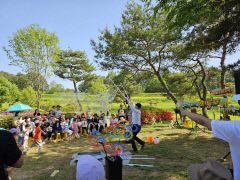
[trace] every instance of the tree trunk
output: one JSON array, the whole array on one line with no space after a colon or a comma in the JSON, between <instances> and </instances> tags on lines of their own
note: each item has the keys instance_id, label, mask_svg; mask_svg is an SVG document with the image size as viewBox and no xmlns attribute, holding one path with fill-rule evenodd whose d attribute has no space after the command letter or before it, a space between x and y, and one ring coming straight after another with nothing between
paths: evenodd
<instances>
[{"instance_id":1,"label":"tree trunk","mask_svg":"<svg viewBox=\"0 0 240 180\"><path fill-rule=\"evenodd\" d=\"M163 87L164 89L170 97L174 102L176 104L178 100L177 99L176 97L172 92L167 86L162 77L160 73L155 71L155 75L159 78L158 79Z\"/></svg>"},{"instance_id":2,"label":"tree trunk","mask_svg":"<svg viewBox=\"0 0 240 180\"><path fill-rule=\"evenodd\" d=\"M80 111L82 111L82 106L78 96L78 91L77 86L75 81L73 81L75 93L76 98L79 105Z\"/></svg>"},{"instance_id":3,"label":"tree trunk","mask_svg":"<svg viewBox=\"0 0 240 180\"><path fill-rule=\"evenodd\" d=\"M207 110L207 107L204 106L202 109L202 112L203 116L208 117L206 118L210 118L208 116Z\"/></svg>"},{"instance_id":4,"label":"tree trunk","mask_svg":"<svg viewBox=\"0 0 240 180\"><path fill-rule=\"evenodd\" d=\"M194 83L197 91L197 93L200 99L202 99L201 91L199 86L197 82Z\"/></svg>"},{"instance_id":5,"label":"tree trunk","mask_svg":"<svg viewBox=\"0 0 240 180\"><path fill-rule=\"evenodd\" d=\"M202 63L198 58L197 61L201 68L203 74L201 82L203 89L202 99L205 103L207 99L207 93L206 78L206 72L205 68ZM208 118L207 109L207 108L206 107L202 108L203 117L204 116Z\"/></svg>"},{"instance_id":6,"label":"tree trunk","mask_svg":"<svg viewBox=\"0 0 240 180\"><path fill-rule=\"evenodd\" d=\"M225 62L226 56L227 43L226 39L223 46L223 50L220 64L221 68L221 88L224 89L226 88L226 84L225 80L226 72Z\"/></svg>"},{"instance_id":7,"label":"tree trunk","mask_svg":"<svg viewBox=\"0 0 240 180\"><path fill-rule=\"evenodd\" d=\"M37 89L38 87L37 92L37 108L39 112L40 110L41 96L40 90L40 87L39 85L38 85Z\"/></svg>"},{"instance_id":8,"label":"tree trunk","mask_svg":"<svg viewBox=\"0 0 240 180\"><path fill-rule=\"evenodd\" d=\"M37 108L39 112L40 110L40 101L42 100L38 99L37 100Z\"/></svg>"}]
</instances>

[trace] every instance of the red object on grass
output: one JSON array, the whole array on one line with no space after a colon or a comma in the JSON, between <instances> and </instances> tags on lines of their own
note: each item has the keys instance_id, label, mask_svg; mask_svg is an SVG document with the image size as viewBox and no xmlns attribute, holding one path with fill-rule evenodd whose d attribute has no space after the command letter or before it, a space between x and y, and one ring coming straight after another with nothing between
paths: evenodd
<instances>
[{"instance_id":1,"label":"red object on grass","mask_svg":"<svg viewBox=\"0 0 240 180\"><path fill-rule=\"evenodd\" d=\"M88 140L90 144L96 147L99 147L100 145L98 141L93 135L89 134L87 137ZM96 144L93 143L91 139L90 141L91 138L95 140L96 142Z\"/></svg>"},{"instance_id":2,"label":"red object on grass","mask_svg":"<svg viewBox=\"0 0 240 180\"><path fill-rule=\"evenodd\" d=\"M104 150L107 151L105 152L113 156L116 156L117 154L115 147L113 146L114 145L108 142L104 142L106 143L103 143ZM114 152L115 153L110 152L107 148L107 146L110 146Z\"/></svg>"}]
</instances>

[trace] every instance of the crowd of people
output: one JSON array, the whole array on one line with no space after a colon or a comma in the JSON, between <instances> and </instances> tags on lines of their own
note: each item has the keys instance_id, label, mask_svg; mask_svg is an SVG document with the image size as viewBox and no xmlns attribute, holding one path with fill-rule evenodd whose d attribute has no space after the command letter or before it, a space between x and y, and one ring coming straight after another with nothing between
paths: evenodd
<instances>
[{"instance_id":1,"label":"crowd of people","mask_svg":"<svg viewBox=\"0 0 240 180\"><path fill-rule=\"evenodd\" d=\"M20 114L18 114L18 120L14 121L14 122L10 131L14 136L17 143L25 154L33 147L37 145L40 154L42 149L43 144L48 143L52 141L56 143L59 133L61 141L67 140L71 140L74 136L78 139L85 134L90 134L92 131L92 129L95 129L102 133L109 125L117 123L120 120L127 120L132 123L132 111L129 105L128 110L124 109L122 104L116 114L111 114L108 122L106 115L101 110L99 114L92 112L90 108L84 113L79 114L81 115L74 114L70 117L67 118L61 111L61 105L56 105L58 106L53 106L51 110L47 113L42 114L37 110L33 113L33 117L26 117L22 118ZM28 147L29 137L33 137L33 141L30 147Z\"/></svg>"},{"instance_id":2,"label":"crowd of people","mask_svg":"<svg viewBox=\"0 0 240 180\"><path fill-rule=\"evenodd\" d=\"M109 121L105 115L101 110L99 114L95 113L92 113L90 107L86 113L81 113L80 115L74 114L69 118L62 114L60 105L56 106L57 107L53 106L51 110L46 114L42 114L36 109L32 117L26 117L22 118L19 112L15 121L13 121L12 127L8 132L13 140L12 145L16 151L12 154L14 159L16 156L16 161L22 158L21 154L26 154L33 146L38 146L38 153L42 153L43 144L50 142L51 140L56 143L57 136L60 135L61 141L64 141L64 135L67 134L67 139L68 141L72 139L73 135L78 139L85 134L91 134L93 129L103 132L109 125L118 123L119 120L126 120L134 124L139 129L133 133L133 137L130 141L132 144L133 151L137 151L137 147L135 143L135 139L143 148L145 143L136 136L141 131L141 105L142 104L138 103L134 106L130 100L131 99L127 99L128 103L128 108L126 111L121 104L117 113L110 116ZM23 160L16 165L10 162L5 161L4 165L4 174L8 175L15 167L21 167L23 163ZM33 139L32 144L28 146L30 137L34 138ZM4 151L8 152L8 144L6 143L6 148ZM0 176L4 177L3 173L1 172Z\"/></svg>"},{"instance_id":3,"label":"crowd of people","mask_svg":"<svg viewBox=\"0 0 240 180\"><path fill-rule=\"evenodd\" d=\"M64 134L68 134L69 141L74 133L76 138L80 138L84 133L89 134L94 128L100 132L102 132L109 125L117 123L120 120L128 120L139 129L133 133L133 137L130 141L132 144L133 151L137 151L136 141L140 144L143 149L145 142L138 138L137 135L141 129L141 105L139 102L134 106L130 99L127 99L128 103L128 109L126 112L121 104L120 108L116 115L112 114L109 119L109 123L107 118L103 112L93 114L90 109L85 113L80 114L82 115L73 114L71 118L66 118L62 113L59 104L56 108L53 106L49 113L42 115L36 110L33 117L27 117L24 119L20 119L14 123L12 128L8 131L0 131L3 144L3 148L0 148L3 152L0 158L4 160L0 162L5 162L3 166L5 170L5 174L9 174L13 169L15 167L21 167L23 163L20 149L24 152L26 152L33 147L37 145L39 146L39 153L41 153L42 145L52 139L55 143L57 134L59 133L62 142ZM195 113L192 113L180 108L178 111L183 117L187 116L191 119L213 131L213 135L229 143L230 147L233 165L231 171L227 170L223 165L213 160L208 160L202 164L193 165L188 168L188 172L190 179L194 179L194 177L209 180L216 176L225 179L237 179L240 177L239 170L240 169L239 164L240 155L238 150L239 142L239 130L240 123L237 121L227 121L211 120L205 117ZM28 141L29 137L33 137L33 141L30 147L28 147ZM77 168L77 173L81 173L83 168ZM2 156L4 153L12 156ZM2 171L0 171L0 176L4 176ZM232 170L233 176L231 174Z\"/></svg>"}]
</instances>

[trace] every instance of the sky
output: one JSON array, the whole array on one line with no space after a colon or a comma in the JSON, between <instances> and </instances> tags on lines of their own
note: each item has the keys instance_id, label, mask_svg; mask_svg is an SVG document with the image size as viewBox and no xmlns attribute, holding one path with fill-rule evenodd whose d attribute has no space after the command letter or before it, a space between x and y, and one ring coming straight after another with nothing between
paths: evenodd
<instances>
[{"instance_id":1,"label":"sky","mask_svg":"<svg viewBox=\"0 0 240 180\"><path fill-rule=\"evenodd\" d=\"M123 11L128 0L0 0L0 71L6 71L13 74L16 74L22 70L15 66L9 66L10 61L1 47L8 45L8 39L14 32L31 24L39 24L42 28L46 28L48 31L55 32L60 41L59 47L66 50L69 47L74 50L78 50L85 51L91 63L93 63L94 53L90 45L90 40L92 39L97 40L99 35L99 31L103 29L107 26L110 30L115 26L119 26L121 18L121 14ZM53 75L48 80L49 84L53 80L64 85L65 88L73 88L72 82L67 80L63 80ZM227 56L227 64L231 63L239 59L240 53L237 53ZM106 75L106 72L97 67L96 73L99 75ZM219 60L212 60L209 65L219 66Z\"/></svg>"},{"instance_id":2,"label":"sky","mask_svg":"<svg viewBox=\"0 0 240 180\"><path fill-rule=\"evenodd\" d=\"M127 0L0 0L0 71L6 71L13 74L16 74L22 70L15 66L9 66L10 61L1 47L8 45L8 39L14 32L31 24L39 24L42 28L46 28L48 31L55 32L60 41L59 47L66 50L69 47L74 50L78 50L85 51L90 61L93 62L94 52L90 45L90 39L96 40L99 35L99 30L105 29L106 25L110 30L113 29L114 25L119 26L122 12L124 10ZM63 80L53 75L50 79L48 79L49 82L53 80L64 85L67 88L73 88L72 82L67 80ZM97 74L106 75L106 72L101 71L98 67Z\"/></svg>"}]
</instances>

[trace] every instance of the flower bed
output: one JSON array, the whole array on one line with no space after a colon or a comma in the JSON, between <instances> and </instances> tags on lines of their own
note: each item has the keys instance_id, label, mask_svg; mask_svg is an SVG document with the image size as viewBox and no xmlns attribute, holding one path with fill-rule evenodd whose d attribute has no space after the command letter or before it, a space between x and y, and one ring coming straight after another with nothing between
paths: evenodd
<instances>
[{"instance_id":1,"label":"flower bed","mask_svg":"<svg viewBox=\"0 0 240 180\"><path fill-rule=\"evenodd\" d=\"M146 111L142 111L141 116L141 121L144 126L144 124L148 124L152 125L155 121L157 122L166 121L170 121L174 119L174 113L173 113L169 111L163 111L150 113Z\"/></svg>"},{"instance_id":2,"label":"flower bed","mask_svg":"<svg viewBox=\"0 0 240 180\"><path fill-rule=\"evenodd\" d=\"M9 112L2 112L0 115L0 128L10 129L9 128L11 127L12 121L13 121L15 117L15 113ZM28 116L31 117L33 116L34 111L30 111L26 112L21 112L22 118L24 118Z\"/></svg>"}]
</instances>

